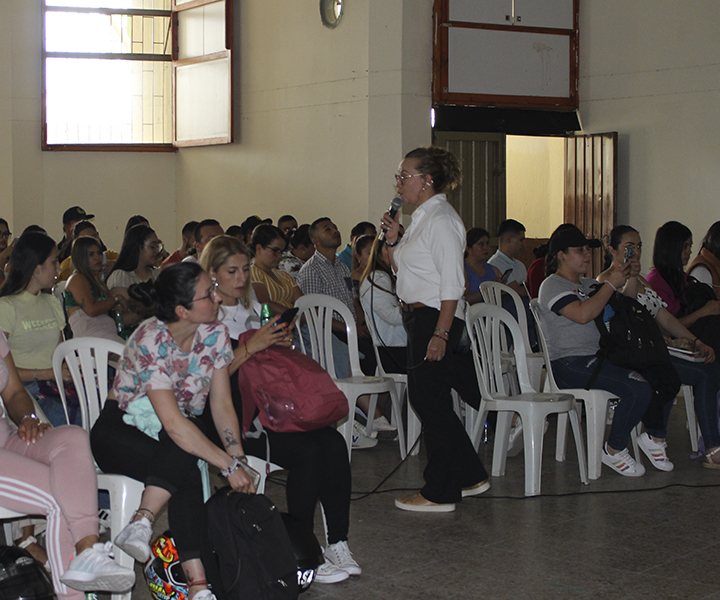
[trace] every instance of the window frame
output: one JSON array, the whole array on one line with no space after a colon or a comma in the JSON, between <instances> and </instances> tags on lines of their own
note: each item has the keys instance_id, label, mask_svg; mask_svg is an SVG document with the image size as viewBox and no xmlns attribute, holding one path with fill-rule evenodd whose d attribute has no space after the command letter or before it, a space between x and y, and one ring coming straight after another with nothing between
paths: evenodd
<instances>
[{"instance_id":1,"label":"window frame","mask_svg":"<svg viewBox=\"0 0 720 600\"><path fill-rule=\"evenodd\" d=\"M114 152L176 152L181 147L223 144L233 143L234 138L234 62L233 58L234 33L233 0L172 0L171 10L153 9L127 9L68 7L47 6L45 0L42 0L41 19L42 50L41 55L42 94L41 111L41 147L43 151ZM50 144L47 140L47 91L46 68L47 58L62 58L66 57L111 60L135 60L165 62L171 62L171 95L170 102L172 129L172 143L128 143ZM46 16L47 12L65 12L99 14L116 14L132 16L165 16L170 18L170 40L171 46L169 55L159 55L98 53L50 52L46 51ZM229 136L178 142L176 134L177 128L177 81L176 76L178 67L215 60L219 58L227 59L229 64ZM209 55L179 60L178 32L179 12L218 2L225 2L225 50Z\"/></svg>"}]
</instances>

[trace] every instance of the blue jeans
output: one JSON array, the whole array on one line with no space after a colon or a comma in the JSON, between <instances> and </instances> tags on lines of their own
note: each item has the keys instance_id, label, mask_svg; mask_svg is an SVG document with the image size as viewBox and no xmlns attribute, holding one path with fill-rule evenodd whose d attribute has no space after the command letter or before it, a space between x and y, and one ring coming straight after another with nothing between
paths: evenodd
<instances>
[{"instance_id":1,"label":"blue jeans","mask_svg":"<svg viewBox=\"0 0 720 600\"><path fill-rule=\"evenodd\" d=\"M615 394L620 400L616 408L607 445L616 450L622 450L626 448L632 429L639 423L646 411L653 396L653 391L649 384L640 378L634 371L616 366L605 359L592 388L606 390ZM597 365L597 357L592 356L573 356L552 360L552 369L559 388L584 388L589 378L594 372ZM670 408L673 403L667 403Z\"/></svg>"},{"instance_id":2,"label":"blue jeans","mask_svg":"<svg viewBox=\"0 0 720 600\"><path fill-rule=\"evenodd\" d=\"M55 427L68 424L62 402L59 397L47 397L39 398L39 387L37 382L35 381L23 384L31 396L35 399L50 423ZM81 415L79 410L74 410L74 420L71 414L71 424L81 425Z\"/></svg>"},{"instance_id":3,"label":"blue jeans","mask_svg":"<svg viewBox=\"0 0 720 600\"><path fill-rule=\"evenodd\" d=\"M708 364L694 363L673 357L672 362L678 372L682 384L692 386L694 394L694 405L698 422L706 448L712 448L720 446L720 434L718 430L718 393L720 389L720 364L716 363ZM656 434L650 433L656 437L665 438L666 430ZM666 411L668 416L672 403L666 405Z\"/></svg>"}]
</instances>

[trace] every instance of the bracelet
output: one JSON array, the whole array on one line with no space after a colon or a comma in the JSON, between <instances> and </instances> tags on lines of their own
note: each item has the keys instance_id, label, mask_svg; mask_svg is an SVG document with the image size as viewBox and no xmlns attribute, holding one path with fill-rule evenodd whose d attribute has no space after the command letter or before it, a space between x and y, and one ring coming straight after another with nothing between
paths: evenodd
<instances>
[{"instance_id":1,"label":"bracelet","mask_svg":"<svg viewBox=\"0 0 720 600\"><path fill-rule=\"evenodd\" d=\"M443 328L436 327L434 331L437 332L441 332L449 335L449 330L441 329Z\"/></svg>"},{"instance_id":2,"label":"bracelet","mask_svg":"<svg viewBox=\"0 0 720 600\"><path fill-rule=\"evenodd\" d=\"M221 474L226 478L230 477L241 465L241 461L240 461L239 457L235 456L231 464L227 469L221 470Z\"/></svg>"},{"instance_id":3,"label":"bracelet","mask_svg":"<svg viewBox=\"0 0 720 600\"><path fill-rule=\"evenodd\" d=\"M39 417L34 413L29 413L25 415L19 420L19 424L20 424L27 418L34 420L40 421Z\"/></svg>"},{"instance_id":4,"label":"bracelet","mask_svg":"<svg viewBox=\"0 0 720 600\"><path fill-rule=\"evenodd\" d=\"M233 456L233 461L229 467L225 470L221 470L221 474L226 478L233 474L238 468L242 467L244 468L248 466L248 461L246 456L242 455L243 456Z\"/></svg>"},{"instance_id":5,"label":"bracelet","mask_svg":"<svg viewBox=\"0 0 720 600\"><path fill-rule=\"evenodd\" d=\"M609 280L605 280L607 281L603 282L611 286L611 288L615 291L617 291L616 285L615 287Z\"/></svg>"},{"instance_id":6,"label":"bracelet","mask_svg":"<svg viewBox=\"0 0 720 600\"><path fill-rule=\"evenodd\" d=\"M390 241L385 240L385 246L391 248L397 246L400 240L401 239L397 239L394 243L388 242Z\"/></svg>"},{"instance_id":7,"label":"bracelet","mask_svg":"<svg viewBox=\"0 0 720 600\"><path fill-rule=\"evenodd\" d=\"M442 340L446 342L448 341L448 338L446 337L441 337L443 336L436 334L438 333L434 333L432 337L435 337Z\"/></svg>"},{"instance_id":8,"label":"bracelet","mask_svg":"<svg viewBox=\"0 0 720 600\"><path fill-rule=\"evenodd\" d=\"M253 353L250 352L249 349L247 342L244 342L243 345L245 348L246 354L248 360L252 355L253 357Z\"/></svg>"}]
</instances>

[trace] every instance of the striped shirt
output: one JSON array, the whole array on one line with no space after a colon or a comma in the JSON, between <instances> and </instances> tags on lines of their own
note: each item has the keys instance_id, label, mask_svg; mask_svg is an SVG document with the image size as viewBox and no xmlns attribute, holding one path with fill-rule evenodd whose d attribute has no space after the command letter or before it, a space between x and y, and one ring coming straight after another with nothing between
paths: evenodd
<instances>
[{"instance_id":1,"label":"striped shirt","mask_svg":"<svg viewBox=\"0 0 720 600\"><path fill-rule=\"evenodd\" d=\"M297 284L294 278L286 272L278 269L273 269L272 273L278 280L273 279L265 272L253 264L251 267L251 282L264 285L271 301L291 309L294 305L294 298L293 289Z\"/></svg>"}]
</instances>

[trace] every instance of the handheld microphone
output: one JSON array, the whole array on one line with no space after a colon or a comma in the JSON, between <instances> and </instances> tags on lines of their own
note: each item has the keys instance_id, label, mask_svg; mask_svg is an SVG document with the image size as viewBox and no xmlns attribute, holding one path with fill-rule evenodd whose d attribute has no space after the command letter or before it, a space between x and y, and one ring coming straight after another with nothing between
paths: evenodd
<instances>
[{"instance_id":1,"label":"handheld microphone","mask_svg":"<svg viewBox=\"0 0 720 600\"><path fill-rule=\"evenodd\" d=\"M396 215L402 206L403 202L401 198L395 197L392 201L390 206L388 210L390 217L394 219ZM378 239L382 241L384 239L387 229L382 229L379 235Z\"/></svg>"}]
</instances>

